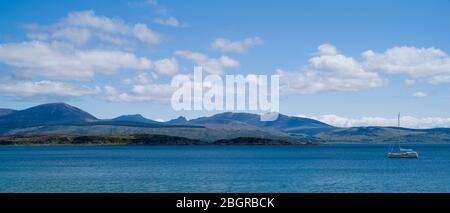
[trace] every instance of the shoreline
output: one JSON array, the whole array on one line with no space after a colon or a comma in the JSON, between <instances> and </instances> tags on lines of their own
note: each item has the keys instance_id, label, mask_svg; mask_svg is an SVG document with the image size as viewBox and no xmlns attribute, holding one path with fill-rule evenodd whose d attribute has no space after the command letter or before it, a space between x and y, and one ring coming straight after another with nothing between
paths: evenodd
<instances>
[{"instance_id":1,"label":"shoreline","mask_svg":"<svg viewBox=\"0 0 450 213\"><path fill-rule=\"evenodd\" d=\"M42 135L20 136L16 135L12 136L0 136L0 146L145 146L166 145L170 146L179 145L188 146L186 145L207 146L249 145L267 145L271 146L276 145L292 145L296 146L301 145L316 145L320 144L319 142L305 141L304 142L291 140L249 137L241 137L211 141L192 139L183 137L152 134L141 134L137 135L93 135L89 136L71 135Z\"/></svg>"},{"instance_id":2,"label":"shoreline","mask_svg":"<svg viewBox=\"0 0 450 213\"><path fill-rule=\"evenodd\" d=\"M58 134L53 134L49 135L18 135L0 136L0 146L178 146L230 146L232 145L241 146L245 145L250 146L322 146L345 145L381 145L390 146L399 144L404 146L415 145L429 145L450 144L445 142L417 142L409 143L384 140L380 142L363 142L327 141L318 139L316 140L303 140L279 139L259 137L240 137L215 140L202 140L183 137L158 134L130 134L108 135L80 135Z\"/></svg>"},{"instance_id":3,"label":"shoreline","mask_svg":"<svg viewBox=\"0 0 450 213\"><path fill-rule=\"evenodd\" d=\"M390 146L394 144L386 143L332 143L310 144L299 143L297 144L217 144L211 143L209 144L141 144L81 144L0 144L0 147L105 147L109 146L114 147L154 147L158 146L171 147L179 146L177 147L197 146L201 147L206 146L210 147L217 146L229 147L232 146L247 146L262 147L287 146L285 147L295 146L293 147L302 146L326 147L333 146L349 145L374 146ZM410 146L433 145L450 145L450 143L414 143L412 144L406 143L399 145Z\"/></svg>"}]
</instances>

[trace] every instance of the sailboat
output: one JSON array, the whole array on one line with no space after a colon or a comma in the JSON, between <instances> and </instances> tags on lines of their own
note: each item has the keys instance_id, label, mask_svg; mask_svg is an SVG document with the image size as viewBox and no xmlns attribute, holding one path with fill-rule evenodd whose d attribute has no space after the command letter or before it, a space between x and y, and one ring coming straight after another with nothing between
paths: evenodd
<instances>
[{"instance_id":1,"label":"sailboat","mask_svg":"<svg viewBox=\"0 0 450 213\"><path fill-rule=\"evenodd\" d=\"M392 146L390 152L388 152L388 158L419 158L419 154L418 152L411 149L402 148L400 145L400 143L398 143L398 151L395 151L395 146ZM398 128L400 128L400 112L398 115Z\"/></svg>"}]
</instances>

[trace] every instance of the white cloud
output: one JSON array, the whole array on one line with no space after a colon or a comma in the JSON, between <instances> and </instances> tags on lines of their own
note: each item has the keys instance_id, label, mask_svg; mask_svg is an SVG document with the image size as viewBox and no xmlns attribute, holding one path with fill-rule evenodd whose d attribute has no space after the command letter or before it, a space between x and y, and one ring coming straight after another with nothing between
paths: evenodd
<instances>
[{"instance_id":1,"label":"white cloud","mask_svg":"<svg viewBox=\"0 0 450 213\"><path fill-rule=\"evenodd\" d=\"M117 95L118 93L118 91L113 87L109 85L104 86L101 90L102 90L104 94L109 95Z\"/></svg>"},{"instance_id":2,"label":"white cloud","mask_svg":"<svg viewBox=\"0 0 450 213\"><path fill-rule=\"evenodd\" d=\"M299 115L299 117L306 117L319 120L334 126L341 127L349 127L372 126L397 126L397 118L371 117L352 118L344 117L332 114L327 115L316 116L309 116ZM450 127L450 117L426 117L420 118L412 116L401 116L401 126L408 128L425 128L446 127Z\"/></svg>"},{"instance_id":3,"label":"white cloud","mask_svg":"<svg viewBox=\"0 0 450 213\"><path fill-rule=\"evenodd\" d=\"M133 31L136 37L137 38L142 42L150 44L158 44L163 40L161 36L157 33L148 28L147 25L143 24L137 24L133 26Z\"/></svg>"},{"instance_id":4,"label":"white cloud","mask_svg":"<svg viewBox=\"0 0 450 213\"><path fill-rule=\"evenodd\" d=\"M73 28L70 27L66 28L60 29L56 31L51 35L55 38L66 39L69 41L78 45L83 45L87 43L90 39L91 37L91 33L88 29L78 28Z\"/></svg>"},{"instance_id":5,"label":"white cloud","mask_svg":"<svg viewBox=\"0 0 450 213\"><path fill-rule=\"evenodd\" d=\"M155 13L159 15L163 15L164 16L168 15L168 12L166 8L160 4L159 3L158 1L154 0L142 0L144 1L140 1L128 2L129 6L136 7L150 7L153 11Z\"/></svg>"},{"instance_id":6,"label":"white cloud","mask_svg":"<svg viewBox=\"0 0 450 213\"><path fill-rule=\"evenodd\" d=\"M433 76L429 78L429 82L432 84L449 83L450 83L450 74L442 74L434 76Z\"/></svg>"},{"instance_id":7,"label":"white cloud","mask_svg":"<svg viewBox=\"0 0 450 213\"><path fill-rule=\"evenodd\" d=\"M405 82L404 83L409 86L412 85L414 85L416 82L416 80L412 79L407 79L403 81Z\"/></svg>"},{"instance_id":8,"label":"white cloud","mask_svg":"<svg viewBox=\"0 0 450 213\"><path fill-rule=\"evenodd\" d=\"M157 18L153 20L154 23L165 26L180 27L184 26L179 20L174 17L169 17L167 18Z\"/></svg>"},{"instance_id":9,"label":"white cloud","mask_svg":"<svg viewBox=\"0 0 450 213\"><path fill-rule=\"evenodd\" d=\"M169 59L164 59L158 60L154 62L154 69L158 74L162 74L171 76L175 75L178 71L179 67L177 60L175 58L171 58Z\"/></svg>"},{"instance_id":10,"label":"white cloud","mask_svg":"<svg viewBox=\"0 0 450 213\"><path fill-rule=\"evenodd\" d=\"M114 19L104 16L100 16L95 14L95 12L91 10L81 11L73 12L69 13L67 17L63 19L61 25L65 25L81 27L86 27L103 30L104 31L114 33L127 33L129 28L126 23L119 19Z\"/></svg>"},{"instance_id":11,"label":"white cloud","mask_svg":"<svg viewBox=\"0 0 450 213\"><path fill-rule=\"evenodd\" d=\"M242 40L236 41L232 41L228 39L224 38L219 38L214 41L211 45L213 49L225 52L244 53L248 51L249 48L257 45L261 45L264 41L258 37L253 37L255 38L247 38Z\"/></svg>"},{"instance_id":12,"label":"white cloud","mask_svg":"<svg viewBox=\"0 0 450 213\"><path fill-rule=\"evenodd\" d=\"M26 70L38 76L44 76L57 79L83 80L91 78L96 73L113 74L122 69L148 70L153 68L151 61L147 58L135 56L134 54L126 52L109 50L78 50L71 46L58 43L50 43L34 41L33 42L9 43L0 45L0 63L5 64Z\"/></svg>"},{"instance_id":13,"label":"white cloud","mask_svg":"<svg viewBox=\"0 0 450 213\"><path fill-rule=\"evenodd\" d=\"M83 88L76 87L67 83L51 81L44 80L42 81L33 82L31 81L23 81L6 83L0 84L0 92L2 96L7 96L19 98L35 98L52 96L53 97L79 97L79 96L95 94L97 92L91 89L82 87Z\"/></svg>"},{"instance_id":14,"label":"white cloud","mask_svg":"<svg viewBox=\"0 0 450 213\"><path fill-rule=\"evenodd\" d=\"M167 9L157 1L155 0L143 0L145 1L141 1L129 2L130 7L131 6L138 7L147 7L151 8L152 12L156 14L157 15L162 16L162 18L157 18L153 20L154 23L166 26L179 27L183 27L187 25L176 18L170 15Z\"/></svg>"},{"instance_id":15,"label":"white cloud","mask_svg":"<svg viewBox=\"0 0 450 213\"><path fill-rule=\"evenodd\" d=\"M414 97L419 97L419 98L428 96L428 94L424 92L419 92L421 91L417 92L416 92L412 94Z\"/></svg>"},{"instance_id":16,"label":"white cloud","mask_svg":"<svg viewBox=\"0 0 450 213\"><path fill-rule=\"evenodd\" d=\"M337 55L338 53L338 51L336 47L335 46L328 43L324 44L323 44L318 47L318 50L316 54L320 56L321 55Z\"/></svg>"},{"instance_id":17,"label":"white cloud","mask_svg":"<svg viewBox=\"0 0 450 213\"><path fill-rule=\"evenodd\" d=\"M134 24L127 23L120 19L112 18L95 14L95 12L91 10L87 10L85 11L80 11L72 12L58 22L54 24L46 26L42 26L36 24L28 26L25 29L29 30L28 37L34 40L47 40L50 38L58 40L70 42L80 46L88 44L91 40L96 39L97 42L102 41L114 45L118 48L122 48L125 44L129 44L135 42L139 42L147 44L154 45L161 43L165 39L162 35L152 30L145 24L140 23Z\"/></svg>"},{"instance_id":18,"label":"white cloud","mask_svg":"<svg viewBox=\"0 0 450 213\"><path fill-rule=\"evenodd\" d=\"M364 59L363 67L366 69L376 71L383 71L389 73L401 73L406 74L414 78L425 78L432 83L439 83L450 82L450 58L447 53L439 49L433 47L429 48L422 48L403 46L401 47L394 47L387 50L383 53L377 53L371 50L365 51L362 55Z\"/></svg>"},{"instance_id":19,"label":"white cloud","mask_svg":"<svg viewBox=\"0 0 450 213\"><path fill-rule=\"evenodd\" d=\"M98 97L108 101L115 102L140 102L161 103L165 104L169 102L173 92L177 89L166 83L154 83L150 77L149 78L149 73L143 72L132 78L124 80L124 83L130 86L127 88L121 88L119 89L113 86L108 85L103 87L99 89Z\"/></svg>"},{"instance_id":20,"label":"white cloud","mask_svg":"<svg viewBox=\"0 0 450 213\"><path fill-rule=\"evenodd\" d=\"M309 64L297 72L287 72L280 69L276 72L281 76L282 89L289 92L305 94L309 94L324 91L357 91L363 89L383 86L386 82L381 78L380 73L396 73L405 74L410 77L403 82L407 85L412 85L422 78L433 84L446 83L450 83L450 58L447 53L439 49L433 47L429 48L421 48L404 46L391 48L382 53L377 53L371 50L366 51L362 53L362 60L360 61L342 54L332 44L321 44L314 56L309 60ZM426 93L417 93L413 96L420 97L425 97Z\"/></svg>"},{"instance_id":21,"label":"white cloud","mask_svg":"<svg viewBox=\"0 0 450 213\"><path fill-rule=\"evenodd\" d=\"M382 86L385 83L378 73L365 70L358 61L351 57L348 57L338 53L337 49L333 46L329 44L325 44L318 47L318 52L309 60L309 64L300 71L294 72L288 72L280 69L276 71L279 76L280 74L280 82L283 92L305 94L309 94L326 91L356 91L364 89L373 88Z\"/></svg>"},{"instance_id":22,"label":"white cloud","mask_svg":"<svg viewBox=\"0 0 450 213\"><path fill-rule=\"evenodd\" d=\"M153 81L152 80L147 72L141 72L136 76L132 78L127 78L123 80L123 83L128 84L148 84Z\"/></svg>"},{"instance_id":23,"label":"white cloud","mask_svg":"<svg viewBox=\"0 0 450 213\"><path fill-rule=\"evenodd\" d=\"M28 38L33 39L31 40L45 41L49 39L49 35L45 33L29 32L26 33Z\"/></svg>"},{"instance_id":24,"label":"white cloud","mask_svg":"<svg viewBox=\"0 0 450 213\"><path fill-rule=\"evenodd\" d=\"M37 97L41 98L64 97L77 97L87 95L94 95L118 100L133 101L161 100L165 97L170 97L167 93L168 89L166 85L153 84L149 75L156 79L156 73L161 74L172 75L178 72L178 64L175 58L161 59L154 62L147 58L138 56L131 52L136 44L148 44L155 45L160 43L165 39L162 35L152 30L145 24L140 23L134 24L126 22L120 19L98 15L92 10L72 12L55 23L47 25L31 24L23 26L30 41L11 43L0 43L0 64L8 65L10 69L0 72L4 75L0 80L7 83L0 85L0 96L5 96L31 99ZM131 71L139 71L135 79L128 79L128 84L132 85L132 89L126 93L111 86L96 87L92 89L85 87L79 87L80 83L70 85L68 82L84 80L92 80L97 74L112 75L124 70ZM148 89L145 94L139 93L143 87ZM13 80L18 78L27 80ZM8 79L13 79L10 83Z\"/></svg>"},{"instance_id":25,"label":"white cloud","mask_svg":"<svg viewBox=\"0 0 450 213\"><path fill-rule=\"evenodd\" d=\"M114 35L109 34L100 32L96 32L95 35L100 41L106 42L121 48L118 49L132 49L127 47L129 47L133 46L133 42L126 38L120 36Z\"/></svg>"},{"instance_id":26,"label":"white cloud","mask_svg":"<svg viewBox=\"0 0 450 213\"><path fill-rule=\"evenodd\" d=\"M204 71L210 74L217 74L221 75L224 74L224 70L227 68L235 68L240 66L240 62L231 58L227 56L222 56L218 58L211 58L204 54L196 52L188 51L180 50L182 51L176 51L175 54L180 57L193 61L197 66L202 66Z\"/></svg>"},{"instance_id":27,"label":"white cloud","mask_svg":"<svg viewBox=\"0 0 450 213\"><path fill-rule=\"evenodd\" d=\"M119 91L115 88L108 86L107 88L103 88L103 99L114 102L143 102L164 103L168 103L175 88L174 88L169 84L158 84L149 83L145 84L141 84L133 85L130 91Z\"/></svg>"}]
</instances>

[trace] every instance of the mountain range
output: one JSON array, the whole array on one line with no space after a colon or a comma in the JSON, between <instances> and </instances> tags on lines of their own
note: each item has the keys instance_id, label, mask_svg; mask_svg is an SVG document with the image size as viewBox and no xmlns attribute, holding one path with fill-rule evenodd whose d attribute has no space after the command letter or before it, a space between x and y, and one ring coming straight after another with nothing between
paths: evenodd
<instances>
[{"instance_id":1,"label":"mountain range","mask_svg":"<svg viewBox=\"0 0 450 213\"><path fill-rule=\"evenodd\" d=\"M22 110L0 109L0 135L34 135L57 134L92 135L141 134L156 134L177 137L183 137L195 140L212 141L251 137L256 138L263 138L273 140L284 140L304 142L315 141L321 142L360 143L390 143L394 141L404 143L445 143L450 142L450 129L446 128L422 129L415 129L391 127L361 127L339 128L313 119L289 116L280 114L277 120L271 121L260 121L260 116L256 114L226 112L207 117L202 117L189 120L182 116L164 123L146 118L139 114L121 116L111 119L100 119L76 107L63 103L48 103Z\"/></svg>"}]
</instances>

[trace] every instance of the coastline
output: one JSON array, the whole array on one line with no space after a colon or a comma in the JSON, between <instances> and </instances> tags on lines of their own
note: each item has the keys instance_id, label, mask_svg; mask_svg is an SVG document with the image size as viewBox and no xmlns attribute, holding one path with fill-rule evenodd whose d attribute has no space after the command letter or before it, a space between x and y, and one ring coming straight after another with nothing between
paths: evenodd
<instances>
[{"instance_id":1,"label":"coastline","mask_svg":"<svg viewBox=\"0 0 450 213\"><path fill-rule=\"evenodd\" d=\"M311 141L305 142L298 142L287 140L281 140L264 138L248 137L240 137L228 139L223 139L210 142L211 141L206 141L174 136L147 134L140 134L138 135L93 135L89 136L71 135L42 135L20 136L0 136L0 146L156 146L161 145L174 146L178 145L183 146L217 146L240 145L252 145L262 146L285 145L291 146L308 145L319 145L320 143Z\"/></svg>"}]
</instances>

